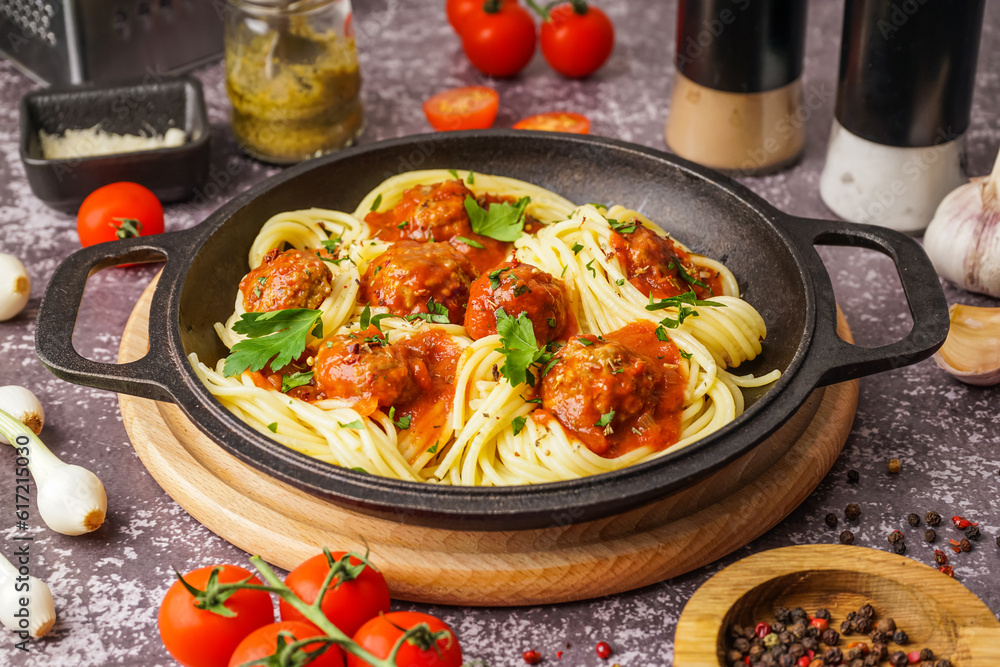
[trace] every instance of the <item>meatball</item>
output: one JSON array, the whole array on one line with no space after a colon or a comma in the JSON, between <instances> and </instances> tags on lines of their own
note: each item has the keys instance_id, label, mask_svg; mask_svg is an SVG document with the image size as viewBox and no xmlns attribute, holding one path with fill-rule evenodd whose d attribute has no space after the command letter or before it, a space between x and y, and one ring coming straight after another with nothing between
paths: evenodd
<instances>
[{"instance_id":1,"label":"meatball","mask_svg":"<svg viewBox=\"0 0 1000 667\"><path fill-rule=\"evenodd\" d=\"M324 261L313 251L291 249L284 252L272 249L265 256L260 266L252 270L240 283L244 308L248 312L265 312L294 308L317 309L331 293L331 274Z\"/></svg>"},{"instance_id":2,"label":"meatball","mask_svg":"<svg viewBox=\"0 0 1000 667\"><path fill-rule=\"evenodd\" d=\"M428 185L420 185L405 191L399 203L390 211L369 213L364 220L374 227L385 228L390 232L389 238L407 238L419 241L433 241L444 242L456 236L468 236L471 232L469 217L465 207L466 197L476 197L459 179ZM398 233L393 233L392 229L399 229Z\"/></svg>"},{"instance_id":3,"label":"meatball","mask_svg":"<svg viewBox=\"0 0 1000 667\"><path fill-rule=\"evenodd\" d=\"M719 283L706 282L709 276L703 276L691 260L690 255L668 237L662 237L636 221L634 231L621 233L612 232L610 242L611 247L628 277L647 297L652 291L665 298L689 292L693 287L698 298L709 298ZM692 279L704 283L705 287L691 283L683 277L685 272Z\"/></svg>"},{"instance_id":4,"label":"meatball","mask_svg":"<svg viewBox=\"0 0 1000 667\"><path fill-rule=\"evenodd\" d=\"M464 322L467 333L475 340L496 333L496 310L502 307L507 314L516 317L523 313L532 321L536 342L543 344L561 336L566 329L569 318L569 303L560 281L529 263L505 263L482 275L472 284L470 299Z\"/></svg>"},{"instance_id":5,"label":"meatball","mask_svg":"<svg viewBox=\"0 0 1000 667\"><path fill-rule=\"evenodd\" d=\"M449 322L459 324L463 323L470 292L470 285L478 275L469 260L447 243L419 243L408 239L394 244L385 252L370 263L365 274L361 298L370 304L385 307L393 314L403 316L428 313L432 316L447 315Z\"/></svg>"},{"instance_id":6,"label":"meatball","mask_svg":"<svg viewBox=\"0 0 1000 667\"><path fill-rule=\"evenodd\" d=\"M543 408L554 415L562 424L572 431L595 453L602 454L611 446L607 436L627 422L652 408L656 402L654 391L656 379L646 360L618 342L602 341L592 336L579 336L572 339L557 355L558 361L544 377L540 389Z\"/></svg>"},{"instance_id":7,"label":"meatball","mask_svg":"<svg viewBox=\"0 0 1000 667\"><path fill-rule=\"evenodd\" d=\"M344 335L335 337L329 341L330 345L321 347L314 366L314 382L327 398L337 398L347 400L358 410L364 414L370 414L380 407L387 407L412 400L418 395L419 389L410 372L410 361L404 348L362 342Z\"/></svg>"}]
</instances>

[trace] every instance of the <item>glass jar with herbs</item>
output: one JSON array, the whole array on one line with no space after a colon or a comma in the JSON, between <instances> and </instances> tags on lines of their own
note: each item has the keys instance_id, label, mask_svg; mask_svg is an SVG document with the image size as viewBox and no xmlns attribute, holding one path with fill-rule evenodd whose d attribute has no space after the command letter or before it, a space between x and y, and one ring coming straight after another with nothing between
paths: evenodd
<instances>
[{"instance_id":1,"label":"glass jar with herbs","mask_svg":"<svg viewBox=\"0 0 1000 667\"><path fill-rule=\"evenodd\" d=\"M359 95L361 82L351 21L351 0L228 0L225 27L226 83L232 107L232 127L241 149L255 158L272 163L289 164L348 147L362 131L363 115Z\"/></svg>"}]
</instances>

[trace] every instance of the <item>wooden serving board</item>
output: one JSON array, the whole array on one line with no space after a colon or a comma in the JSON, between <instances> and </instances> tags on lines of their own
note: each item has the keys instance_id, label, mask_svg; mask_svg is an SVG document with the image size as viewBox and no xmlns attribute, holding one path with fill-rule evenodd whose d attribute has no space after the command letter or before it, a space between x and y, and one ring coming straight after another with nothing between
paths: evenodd
<instances>
[{"instance_id":1,"label":"wooden serving board","mask_svg":"<svg viewBox=\"0 0 1000 667\"><path fill-rule=\"evenodd\" d=\"M1000 663L1000 624L989 608L960 582L910 558L863 547L838 545L801 545L766 551L744 558L716 574L696 591L682 611L675 633L674 667L718 667L725 664L726 631L733 624L754 625L758 622L773 622L775 607L802 607L810 614L823 607L831 612L830 627L838 629L848 613L869 602L876 610L876 619L891 618L909 635L908 645L889 644L889 651L931 648L937 658L949 659L955 667L994 667ZM855 641L872 642L860 634L841 637L841 648Z\"/></svg>"},{"instance_id":2,"label":"wooden serving board","mask_svg":"<svg viewBox=\"0 0 1000 667\"><path fill-rule=\"evenodd\" d=\"M821 481L838 456L849 433L857 406L858 386L856 381L817 390L777 433L748 454L691 487L644 507L597 521L571 524L572 517L551 528L509 532L480 532L434 529L379 519L348 510L283 483L232 457L195 427L175 405L120 395L123 423L142 462L162 488L198 521L231 543L287 570L319 552L324 545L343 550L371 548L372 559L386 575L395 598L432 603L488 606L531 605L583 599L630 590L682 574L720 558L766 532L798 506ZM148 351L147 323L154 281L143 294L125 327L118 362L137 360ZM839 319L841 336L851 339L844 319Z\"/></svg>"}]
</instances>

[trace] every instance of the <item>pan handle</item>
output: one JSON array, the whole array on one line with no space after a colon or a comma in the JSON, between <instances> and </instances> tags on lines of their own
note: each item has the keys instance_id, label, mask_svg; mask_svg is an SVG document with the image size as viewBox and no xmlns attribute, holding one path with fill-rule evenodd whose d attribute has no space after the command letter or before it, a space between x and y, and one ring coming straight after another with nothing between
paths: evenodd
<instances>
[{"instance_id":1,"label":"pan handle","mask_svg":"<svg viewBox=\"0 0 1000 667\"><path fill-rule=\"evenodd\" d=\"M73 348L72 339L87 280L97 272L115 265L167 261L163 276L169 275L173 266L180 267L192 246L192 236L189 230L96 244L73 253L56 268L46 288L37 314L35 338L36 353L44 366L57 377L73 383L161 401L174 401L169 378L177 378L177 372L170 370L166 326L151 326L149 332L149 352L138 360L123 364L101 363L84 358ZM152 297L151 314L165 313L169 280L161 279Z\"/></svg>"},{"instance_id":2,"label":"pan handle","mask_svg":"<svg viewBox=\"0 0 1000 667\"><path fill-rule=\"evenodd\" d=\"M944 342L950 326L948 307L939 279L930 260L919 244L910 236L882 227L829 220L819 220L787 216L779 220L798 245L816 289L817 303L815 338L806 362L818 377L817 386L837 383L913 364L930 357ZM836 304L830 277L814 245L851 246L874 250L891 257L896 267L913 321L911 332L899 341L872 348L861 347L844 342L836 333Z\"/></svg>"}]
</instances>

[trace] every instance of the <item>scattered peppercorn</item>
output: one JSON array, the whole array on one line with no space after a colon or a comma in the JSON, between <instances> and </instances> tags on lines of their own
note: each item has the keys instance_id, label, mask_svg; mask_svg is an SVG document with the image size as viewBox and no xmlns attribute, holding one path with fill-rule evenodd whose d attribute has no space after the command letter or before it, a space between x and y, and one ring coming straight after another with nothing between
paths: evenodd
<instances>
[{"instance_id":1,"label":"scattered peppercorn","mask_svg":"<svg viewBox=\"0 0 1000 667\"><path fill-rule=\"evenodd\" d=\"M857 633L862 634L867 634L871 631L872 623L871 619L866 617L860 617L854 621L854 628Z\"/></svg>"},{"instance_id":2,"label":"scattered peppercorn","mask_svg":"<svg viewBox=\"0 0 1000 667\"><path fill-rule=\"evenodd\" d=\"M771 625L765 622L761 622L756 624L754 631L755 637L762 638L771 633Z\"/></svg>"},{"instance_id":3,"label":"scattered peppercorn","mask_svg":"<svg viewBox=\"0 0 1000 667\"><path fill-rule=\"evenodd\" d=\"M898 474L901 469L901 463L899 459L894 458L887 461L887 468L889 473L894 474Z\"/></svg>"},{"instance_id":4,"label":"scattered peppercorn","mask_svg":"<svg viewBox=\"0 0 1000 667\"><path fill-rule=\"evenodd\" d=\"M772 632L764 637L764 646L769 649L773 649L780 644L780 640L778 634Z\"/></svg>"},{"instance_id":5,"label":"scattered peppercorn","mask_svg":"<svg viewBox=\"0 0 1000 667\"><path fill-rule=\"evenodd\" d=\"M960 550L964 552L969 552L971 549L971 543L968 538L964 538L960 541L959 546Z\"/></svg>"},{"instance_id":6,"label":"scattered peppercorn","mask_svg":"<svg viewBox=\"0 0 1000 667\"><path fill-rule=\"evenodd\" d=\"M859 608L857 614L860 617L865 617L869 619L874 618L875 614L874 607L870 604L867 603Z\"/></svg>"},{"instance_id":7,"label":"scattered peppercorn","mask_svg":"<svg viewBox=\"0 0 1000 667\"><path fill-rule=\"evenodd\" d=\"M906 654L901 651L895 651L889 658L889 663L894 667L904 667L909 663L908 658Z\"/></svg>"},{"instance_id":8,"label":"scattered peppercorn","mask_svg":"<svg viewBox=\"0 0 1000 667\"><path fill-rule=\"evenodd\" d=\"M908 635L905 631L901 629L897 629L893 635L893 641L898 644L903 645L907 644L909 641Z\"/></svg>"},{"instance_id":9,"label":"scattered peppercorn","mask_svg":"<svg viewBox=\"0 0 1000 667\"><path fill-rule=\"evenodd\" d=\"M859 472L853 469L848 471L847 475L847 479L849 483L854 484L858 483L860 476Z\"/></svg>"},{"instance_id":10,"label":"scattered peppercorn","mask_svg":"<svg viewBox=\"0 0 1000 667\"><path fill-rule=\"evenodd\" d=\"M836 646L840 640L840 636L838 632L831 628L829 628L822 632L821 641L829 646Z\"/></svg>"},{"instance_id":11,"label":"scattered peppercorn","mask_svg":"<svg viewBox=\"0 0 1000 667\"><path fill-rule=\"evenodd\" d=\"M935 527L939 525L941 521L941 517L939 513L935 511L928 511L925 515L925 522L930 526Z\"/></svg>"},{"instance_id":12,"label":"scattered peppercorn","mask_svg":"<svg viewBox=\"0 0 1000 667\"><path fill-rule=\"evenodd\" d=\"M747 653L750 648L750 644L749 640L745 637L740 637L735 639L733 643L734 648L738 650L742 653Z\"/></svg>"},{"instance_id":13,"label":"scattered peppercorn","mask_svg":"<svg viewBox=\"0 0 1000 667\"><path fill-rule=\"evenodd\" d=\"M612 654L612 649L610 645L606 642L601 641L597 644L595 648L597 654L600 658L605 659L609 658Z\"/></svg>"},{"instance_id":14,"label":"scattered peppercorn","mask_svg":"<svg viewBox=\"0 0 1000 667\"><path fill-rule=\"evenodd\" d=\"M919 653L919 659L928 661L934 659L933 651L929 648L923 648Z\"/></svg>"},{"instance_id":15,"label":"scattered peppercorn","mask_svg":"<svg viewBox=\"0 0 1000 667\"><path fill-rule=\"evenodd\" d=\"M904 534L900 530L895 530L890 533L888 537L888 541L890 545L895 545L903 541L905 538Z\"/></svg>"},{"instance_id":16,"label":"scattered peppercorn","mask_svg":"<svg viewBox=\"0 0 1000 667\"><path fill-rule=\"evenodd\" d=\"M943 552L937 549L936 548L934 554L935 562L940 565L948 564L948 556Z\"/></svg>"},{"instance_id":17,"label":"scattered peppercorn","mask_svg":"<svg viewBox=\"0 0 1000 667\"><path fill-rule=\"evenodd\" d=\"M785 607L779 607L774 611L775 618L778 622L786 624L790 623L792 619L791 611Z\"/></svg>"},{"instance_id":18,"label":"scattered peppercorn","mask_svg":"<svg viewBox=\"0 0 1000 667\"><path fill-rule=\"evenodd\" d=\"M910 513L907 517L907 521L911 527L916 527L920 525L921 521L920 517L914 513Z\"/></svg>"},{"instance_id":19,"label":"scattered peppercorn","mask_svg":"<svg viewBox=\"0 0 1000 667\"><path fill-rule=\"evenodd\" d=\"M838 520L837 516L833 513L828 513L825 518L826 524L831 528L836 528L838 524Z\"/></svg>"},{"instance_id":20,"label":"scattered peppercorn","mask_svg":"<svg viewBox=\"0 0 1000 667\"><path fill-rule=\"evenodd\" d=\"M901 541L893 545L893 551L898 555L904 555L906 551L906 543Z\"/></svg>"},{"instance_id":21,"label":"scattered peppercorn","mask_svg":"<svg viewBox=\"0 0 1000 667\"><path fill-rule=\"evenodd\" d=\"M843 655L842 650L838 647L829 647L826 651L824 657L824 661L826 665L838 665L842 663L843 659Z\"/></svg>"},{"instance_id":22,"label":"scattered peppercorn","mask_svg":"<svg viewBox=\"0 0 1000 667\"><path fill-rule=\"evenodd\" d=\"M859 518L861 514L861 510L859 505L855 503L851 503L846 506L844 513L847 520L851 521L855 521Z\"/></svg>"},{"instance_id":23,"label":"scattered peppercorn","mask_svg":"<svg viewBox=\"0 0 1000 667\"><path fill-rule=\"evenodd\" d=\"M828 621L831 620L831 615L828 609L823 608L817 610L814 615L814 618L823 619Z\"/></svg>"},{"instance_id":24,"label":"scattered peppercorn","mask_svg":"<svg viewBox=\"0 0 1000 667\"><path fill-rule=\"evenodd\" d=\"M981 531L977 525L972 525L966 528L965 534L968 539L978 541L981 536Z\"/></svg>"},{"instance_id":25,"label":"scattered peppercorn","mask_svg":"<svg viewBox=\"0 0 1000 667\"><path fill-rule=\"evenodd\" d=\"M850 545L854 543L855 535L850 531L845 529L840 535L840 543L846 545Z\"/></svg>"},{"instance_id":26,"label":"scattered peppercorn","mask_svg":"<svg viewBox=\"0 0 1000 667\"><path fill-rule=\"evenodd\" d=\"M874 655L879 662L886 659L888 655L888 650L887 643L883 641L873 641L870 655Z\"/></svg>"},{"instance_id":27,"label":"scattered peppercorn","mask_svg":"<svg viewBox=\"0 0 1000 667\"><path fill-rule=\"evenodd\" d=\"M946 659L942 659L935 662L934 667L952 667L952 663Z\"/></svg>"},{"instance_id":28,"label":"scattered peppercorn","mask_svg":"<svg viewBox=\"0 0 1000 667\"><path fill-rule=\"evenodd\" d=\"M869 636L874 645L883 644L888 644L892 636L888 633L877 629L872 631Z\"/></svg>"},{"instance_id":29,"label":"scattered peppercorn","mask_svg":"<svg viewBox=\"0 0 1000 667\"><path fill-rule=\"evenodd\" d=\"M892 634L896 629L896 625L894 619L890 617L886 617L877 622L876 627L878 631L887 634Z\"/></svg>"},{"instance_id":30,"label":"scattered peppercorn","mask_svg":"<svg viewBox=\"0 0 1000 667\"><path fill-rule=\"evenodd\" d=\"M932 529L927 529L924 534L924 538L928 543L932 543L936 541L936 532Z\"/></svg>"},{"instance_id":31,"label":"scattered peppercorn","mask_svg":"<svg viewBox=\"0 0 1000 667\"><path fill-rule=\"evenodd\" d=\"M802 638L801 642L803 647L807 652L811 651L815 652L818 648L819 640L815 637L807 636Z\"/></svg>"},{"instance_id":32,"label":"scattered peppercorn","mask_svg":"<svg viewBox=\"0 0 1000 667\"><path fill-rule=\"evenodd\" d=\"M791 612L791 616L793 620L801 620L803 621L808 620L808 615L806 611L801 607L795 607Z\"/></svg>"},{"instance_id":33,"label":"scattered peppercorn","mask_svg":"<svg viewBox=\"0 0 1000 667\"><path fill-rule=\"evenodd\" d=\"M523 652L522 656L523 660L526 664L533 665L539 664L541 662L542 658L541 654L537 651L533 650L528 650Z\"/></svg>"}]
</instances>

